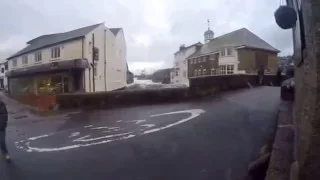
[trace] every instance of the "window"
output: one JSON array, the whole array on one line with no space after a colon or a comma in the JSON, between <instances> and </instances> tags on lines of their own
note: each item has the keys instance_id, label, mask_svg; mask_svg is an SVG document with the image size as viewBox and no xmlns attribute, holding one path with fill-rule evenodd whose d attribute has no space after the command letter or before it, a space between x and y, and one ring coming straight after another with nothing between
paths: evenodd
<instances>
[{"instance_id":1,"label":"window","mask_svg":"<svg viewBox=\"0 0 320 180\"><path fill-rule=\"evenodd\" d=\"M198 76L201 76L202 74L202 72L200 68L198 71Z\"/></svg>"},{"instance_id":2,"label":"window","mask_svg":"<svg viewBox=\"0 0 320 180\"><path fill-rule=\"evenodd\" d=\"M187 60L182 61L184 62L184 65L186 65L186 62Z\"/></svg>"},{"instance_id":3,"label":"window","mask_svg":"<svg viewBox=\"0 0 320 180\"><path fill-rule=\"evenodd\" d=\"M42 53L40 52L36 52L35 55L35 62L39 62L42 61Z\"/></svg>"},{"instance_id":4,"label":"window","mask_svg":"<svg viewBox=\"0 0 320 180\"><path fill-rule=\"evenodd\" d=\"M187 72L185 71L183 71L183 77L186 78L187 74Z\"/></svg>"},{"instance_id":5,"label":"window","mask_svg":"<svg viewBox=\"0 0 320 180\"><path fill-rule=\"evenodd\" d=\"M22 64L24 65L28 64L28 56L26 55L22 57Z\"/></svg>"},{"instance_id":6,"label":"window","mask_svg":"<svg viewBox=\"0 0 320 180\"><path fill-rule=\"evenodd\" d=\"M190 62L190 64L193 64L193 59L189 60Z\"/></svg>"},{"instance_id":7,"label":"window","mask_svg":"<svg viewBox=\"0 0 320 180\"><path fill-rule=\"evenodd\" d=\"M53 59L61 57L60 56L60 47L53 47L55 48L51 48L51 58Z\"/></svg>"},{"instance_id":8,"label":"window","mask_svg":"<svg viewBox=\"0 0 320 180\"><path fill-rule=\"evenodd\" d=\"M4 68L2 67L1 69L1 73L4 73Z\"/></svg>"},{"instance_id":9,"label":"window","mask_svg":"<svg viewBox=\"0 0 320 180\"><path fill-rule=\"evenodd\" d=\"M212 68L211 71L211 75L216 75L216 72L214 68Z\"/></svg>"},{"instance_id":10,"label":"window","mask_svg":"<svg viewBox=\"0 0 320 180\"><path fill-rule=\"evenodd\" d=\"M210 60L210 56L208 56L210 55L206 56L206 60L209 61Z\"/></svg>"},{"instance_id":11,"label":"window","mask_svg":"<svg viewBox=\"0 0 320 180\"><path fill-rule=\"evenodd\" d=\"M195 68L194 72L194 76L197 76L197 70Z\"/></svg>"},{"instance_id":12,"label":"window","mask_svg":"<svg viewBox=\"0 0 320 180\"><path fill-rule=\"evenodd\" d=\"M232 55L232 49L230 48L225 49L227 50L227 55L230 56Z\"/></svg>"},{"instance_id":13,"label":"window","mask_svg":"<svg viewBox=\"0 0 320 180\"><path fill-rule=\"evenodd\" d=\"M12 66L15 67L17 66L17 59L13 59L12 62Z\"/></svg>"},{"instance_id":14,"label":"window","mask_svg":"<svg viewBox=\"0 0 320 180\"><path fill-rule=\"evenodd\" d=\"M97 67L97 63L94 63L94 76L97 76L98 75L97 71L98 71Z\"/></svg>"},{"instance_id":15,"label":"window","mask_svg":"<svg viewBox=\"0 0 320 180\"><path fill-rule=\"evenodd\" d=\"M203 69L202 72L203 75L206 75L206 69Z\"/></svg>"},{"instance_id":16,"label":"window","mask_svg":"<svg viewBox=\"0 0 320 180\"><path fill-rule=\"evenodd\" d=\"M207 60L207 56L203 56L202 60L203 58L203 62L206 62Z\"/></svg>"},{"instance_id":17,"label":"window","mask_svg":"<svg viewBox=\"0 0 320 180\"><path fill-rule=\"evenodd\" d=\"M176 72L176 76L178 76L179 72L178 74L178 70L174 71Z\"/></svg>"},{"instance_id":18,"label":"window","mask_svg":"<svg viewBox=\"0 0 320 180\"><path fill-rule=\"evenodd\" d=\"M220 56L225 56L225 49L223 49L225 48L221 49L220 54L222 55Z\"/></svg>"},{"instance_id":19,"label":"window","mask_svg":"<svg viewBox=\"0 0 320 180\"><path fill-rule=\"evenodd\" d=\"M8 70L8 63L5 63L5 70Z\"/></svg>"},{"instance_id":20,"label":"window","mask_svg":"<svg viewBox=\"0 0 320 180\"><path fill-rule=\"evenodd\" d=\"M234 65L227 65L227 74L233 74L234 72Z\"/></svg>"},{"instance_id":21,"label":"window","mask_svg":"<svg viewBox=\"0 0 320 180\"><path fill-rule=\"evenodd\" d=\"M226 65L219 65L219 71L221 72L218 72L222 75L225 75L226 73Z\"/></svg>"}]
</instances>

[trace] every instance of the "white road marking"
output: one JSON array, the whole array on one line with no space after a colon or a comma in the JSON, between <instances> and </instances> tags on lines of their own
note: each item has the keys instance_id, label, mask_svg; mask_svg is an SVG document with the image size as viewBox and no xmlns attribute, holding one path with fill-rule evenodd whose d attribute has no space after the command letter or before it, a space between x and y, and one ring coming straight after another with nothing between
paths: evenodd
<instances>
[{"instance_id":1,"label":"white road marking","mask_svg":"<svg viewBox=\"0 0 320 180\"><path fill-rule=\"evenodd\" d=\"M48 134L46 134L38 136L28 138L28 140L32 140L30 141L36 140L42 138L47 137L52 135L52 133Z\"/></svg>"},{"instance_id":2,"label":"white road marking","mask_svg":"<svg viewBox=\"0 0 320 180\"><path fill-rule=\"evenodd\" d=\"M140 125L145 127L150 128L155 126L155 124L144 124Z\"/></svg>"},{"instance_id":3,"label":"white road marking","mask_svg":"<svg viewBox=\"0 0 320 180\"><path fill-rule=\"evenodd\" d=\"M191 113L191 116L188 117L174 123L158 128L151 129L143 132L143 134L146 134L155 132L172 127L177 125L188 121L200 115L200 114L205 112L204 110L200 109L191 109L193 110L180 111L165 113L161 114L151 115L151 117L156 117L161 116L174 114L187 113Z\"/></svg>"},{"instance_id":4,"label":"white road marking","mask_svg":"<svg viewBox=\"0 0 320 180\"><path fill-rule=\"evenodd\" d=\"M84 142L95 141L97 140L110 138L122 136L127 135L133 133L131 132L126 132L128 133L123 133L111 135L103 136L95 138L87 139L85 139L91 136L89 135L76 139L72 141L74 142Z\"/></svg>"},{"instance_id":5,"label":"white road marking","mask_svg":"<svg viewBox=\"0 0 320 180\"><path fill-rule=\"evenodd\" d=\"M80 135L80 132L75 132L71 133L71 135L69 137L69 138L74 137Z\"/></svg>"},{"instance_id":6,"label":"white road marking","mask_svg":"<svg viewBox=\"0 0 320 180\"><path fill-rule=\"evenodd\" d=\"M120 127L109 127L105 126L103 127L95 127L90 129L94 130L105 129L110 129L110 130L114 129L118 129Z\"/></svg>"},{"instance_id":7,"label":"white road marking","mask_svg":"<svg viewBox=\"0 0 320 180\"><path fill-rule=\"evenodd\" d=\"M29 138L25 140L20 141L23 146L17 145L17 147L25 150L28 152L51 152L60 151L78 148L80 147L84 147L107 143L115 141L127 139L135 137L135 136L147 134L155 132L169 128L188 121L197 117L201 114L205 112L204 110L200 109L193 109L189 110L180 111L165 113L152 115L149 117L156 117L169 115L176 114L186 113L190 114L190 116L182 119L170 124L160 127L144 131L141 133L142 130L137 128L135 132L127 132L92 138L88 138L92 135L87 135L77 138L69 142L77 142L80 144L72 144L67 146L47 148L33 147L30 145L33 141L55 135L57 133L52 133L34 137ZM123 130L118 127L95 127L89 129L109 129L114 131ZM154 124L142 124L142 126L149 128L157 126ZM137 124L147 121L145 120L132 120ZM80 135L80 132L75 132L73 137ZM89 126L84 126L84 128L93 127L92 125L87 125Z\"/></svg>"},{"instance_id":8,"label":"white road marking","mask_svg":"<svg viewBox=\"0 0 320 180\"><path fill-rule=\"evenodd\" d=\"M135 124L139 124L146 121L147 120L133 120L129 121L126 122L135 122Z\"/></svg>"}]
</instances>

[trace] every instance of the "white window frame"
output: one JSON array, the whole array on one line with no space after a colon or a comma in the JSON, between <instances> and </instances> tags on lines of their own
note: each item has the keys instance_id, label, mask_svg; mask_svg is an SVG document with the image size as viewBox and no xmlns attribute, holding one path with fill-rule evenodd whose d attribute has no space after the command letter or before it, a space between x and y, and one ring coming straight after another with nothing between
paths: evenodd
<instances>
[{"instance_id":1,"label":"white window frame","mask_svg":"<svg viewBox=\"0 0 320 180\"><path fill-rule=\"evenodd\" d=\"M23 57L22 55L22 63L23 65L27 65L28 63L28 55L24 55Z\"/></svg>"},{"instance_id":2,"label":"white window frame","mask_svg":"<svg viewBox=\"0 0 320 180\"><path fill-rule=\"evenodd\" d=\"M212 68L211 71L211 75L216 75L216 72L214 68Z\"/></svg>"},{"instance_id":3,"label":"white window frame","mask_svg":"<svg viewBox=\"0 0 320 180\"><path fill-rule=\"evenodd\" d=\"M219 65L219 75L226 75L226 65Z\"/></svg>"},{"instance_id":4,"label":"white window frame","mask_svg":"<svg viewBox=\"0 0 320 180\"><path fill-rule=\"evenodd\" d=\"M203 75L206 75L206 69L203 69L202 72Z\"/></svg>"},{"instance_id":5,"label":"white window frame","mask_svg":"<svg viewBox=\"0 0 320 180\"><path fill-rule=\"evenodd\" d=\"M225 73L230 74L234 74L234 65L229 65L231 64L227 65L227 69L226 70L227 72Z\"/></svg>"},{"instance_id":6,"label":"white window frame","mask_svg":"<svg viewBox=\"0 0 320 180\"><path fill-rule=\"evenodd\" d=\"M59 47L55 47L51 48L51 57L52 59L56 59L61 57L61 48Z\"/></svg>"},{"instance_id":7,"label":"white window frame","mask_svg":"<svg viewBox=\"0 0 320 180\"><path fill-rule=\"evenodd\" d=\"M18 61L17 63L17 59L13 59L12 62L12 67L17 67Z\"/></svg>"},{"instance_id":8,"label":"white window frame","mask_svg":"<svg viewBox=\"0 0 320 180\"><path fill-rule=\"evenodd\" d=\"M178 76L179 74L178 70L175 70L175 75Z\"/></svg>"},{"instance_id":9,"label":"white window frame","mask_svg":"<svg viewBox=\"0 0 320 180\"><path fill-rule=\"evenodd\" d=\"M41 62L42 60L42 53L40 50L39 52L35 52L35 62Z\"/></svg>"},{"instance_id":10,"label":"white window frame","mask_svg":"<svg viewBox=\"0 0 320 180\"><path fill-rule=\"evenodd\" d=\"M232 56L233 51L232 48L228 47L230 48L226 48L226 56Z\"/></svg>"},{"instance_id":11,"label":"white window frame","mask_svg":"<svg viewBox=\"0 0 320 180\"><path fill-rule=\"evenodd\" d=\"M225 52L226 54L225 48L222 48L220 51L220 56L226 56L226 55Z\"/></svg>"}]
</instances>

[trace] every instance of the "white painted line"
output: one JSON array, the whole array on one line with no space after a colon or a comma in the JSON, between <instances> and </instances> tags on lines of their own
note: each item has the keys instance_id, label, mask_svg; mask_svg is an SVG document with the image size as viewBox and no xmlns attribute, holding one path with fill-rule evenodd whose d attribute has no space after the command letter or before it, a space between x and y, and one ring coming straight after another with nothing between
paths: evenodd
<instances>
[{"instance_id":1,"label":"white painted line","mask_svg":"<svg viewBox=\"0 0 320 180\"><path fill-rule=\"evenodd\" d=\"M97 140L111 138L121 136L127 135L133 133L131 132L126 132L128 133L123 133L111 135L103 136L95 138L87 139L85 139L91 136L89 135L76 139L72 141L74 142L84 142L95 141Z\"/></svg>"},{"instance_id":2,"label":"white painted line","mask_svg":"<svg viewBox=\"0 0 320 180\"><path fill-rule=\"evenodd\" d=\"M126 121L129 122L135 122L135 124L139 124L145 122L147 120L134 120L130 121Z\"/></svg>"},{"instance_id":3,"label":"white painted line","mask_svg":"<svg viewBox=\"0 0 320 180\"><path fill-rule=\"evenodd\" d=\"M105 127L95 127L90 129L94 130L105 129L111 129L109 130L115 129L119 129L119 127L109 127L103 126Z\"/></svg>"},{"instance_id":4,"label":"white painted line","mask_svg":"<svg viewBox=\"0 0 320 180\"><path fill-rule=\"evenodd\" d=\"M143 134L146 134L155 132L172 127L177 125L188 121L200 115L200 114L205 112L204 110L200 109L190 109L192 110L180 111L179 111L167 113L152 115L150 116L152 117L156 117L161 116L174 114L187 113L191 113L191 116L188 117L174 123L158 128L151 129L143 132Z\"/></svg>"},{"instance_id":5,"label":"white painted line","mask_svg":"<svg viewBox=\"0 0 320 180\"><path fill-rule=\"evenodd\" d=\"M48 134L42 135L41 136L31 137L27 139L30 140L31 140L31 141L39 139L45 137L47 137L52 135L52 133Z\"/></svg>"},{"instance_id":6,"label":"white painted line","mask_svg":"<svg viewBox=\"0 0 320 180\"><path fill-rule=\"evenodd\" d=\"M278 125L279 128L293 128L295 127L291 124L287 124L283 125Z\"/></svg>"},{"instance_id":7,"label":"white painted line","mask_svg":"<svg viewBox=\"0 0 320 180\"><path fill-rule=\"evenodd\" d=\"M80 135L80 132L75 132L71 133L71 135L69 137L69 138L74 137Z\"/></svg>"},{"instance_id":8,"label":"white painted line","mask_svg":"<svg viewBox=\"0 0 320 180\"><path fill-rule=\"evenodd\" d=\"M144 124L140 125L145 127L150 128L155 126L155 124Z\"/></svg>"},{"instance_id":9,"label":"white painted line","mask_svg":"<svg viewBox=\"0 0 320 180\"><path fill-rule=\"evenodd\" d=\"M94 126L92 125L86 125L88 126L84 126L84 128L89 128Z\"/></svg>"}]
</instances>

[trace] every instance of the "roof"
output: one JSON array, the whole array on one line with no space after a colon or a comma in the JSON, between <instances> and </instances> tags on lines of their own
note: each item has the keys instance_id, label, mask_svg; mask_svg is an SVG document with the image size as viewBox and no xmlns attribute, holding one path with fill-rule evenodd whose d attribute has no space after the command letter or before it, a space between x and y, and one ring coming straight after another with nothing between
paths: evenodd
<instances>
[{"instance_id":1,"label":"roof","mask_svg":"<svg viewBox=\"0 0 320 180\"><path fill-rule=\"evenodd\" d=\"M202 45L202 43L200 42L196 42L198 43L195 43L185 47L181 50L180 49L176 52L173 54L177 54L177 53L185 50L194 46L198 45Z\"/></svg>"},{"instance_id":2,"label":"roof","mask_svg":"<svg viewBox=\"0 0 320 180\"><path fill-rule=\"evenodd\" d=\"M100 23L98 24L97 24L81 28L66 32L62 33L51 34L40 36L27 42L29 45L23 49L14 54L8 58L6 59L11 59L15 57L44 47L58 43L68 40L69 40L85 36L87 34L94 29L100 25L102 24Z\"/></svg>"},{"instance_id":3,"label":"roof","mask_svg":"<svg viewBox=\"0 0 320 180\"><path fill-rule=\"evenodd\" d=\"M109 28L109 29L116 37L117 33L122 29L120 28Z\"/></svg>"},{"instance_id":4,"label":"roof","mask_svg":"<svg viewBox=\"0 0 320 180\"><path fill-rule=\"evenodd\" d=\"M243 28L226 34L215 38L210 41L210 42L205 44L197 51L192 55L189 58L195 57L206 54L219 51L220 47L244 47L260 49L273 52L280 52L279 50L273 47L262 39L247 29Z\"/></svg>"}]
</instances>

